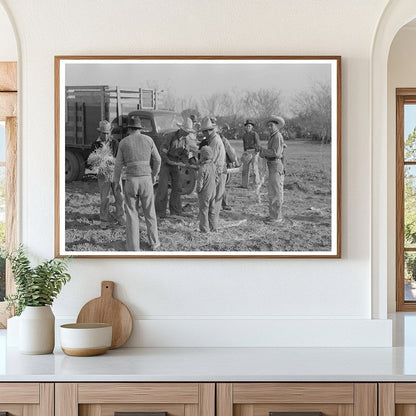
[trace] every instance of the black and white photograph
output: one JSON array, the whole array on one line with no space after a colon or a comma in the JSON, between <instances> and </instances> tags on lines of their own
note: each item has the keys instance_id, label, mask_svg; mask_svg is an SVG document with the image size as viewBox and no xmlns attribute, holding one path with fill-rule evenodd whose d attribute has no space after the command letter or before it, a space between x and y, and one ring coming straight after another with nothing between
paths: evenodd
<instances>
[{"instance_id":1,"label":"black and white photograph","mask_svg":"<svg viewBox=\"0 0 416 416\"><path fill-rule=\"evenodd\" d=\"M119 257L340 257L340 195L341 57L114 57L56 56L55 60L56 186L56 256Z\"/></svg>"}]
</instances>

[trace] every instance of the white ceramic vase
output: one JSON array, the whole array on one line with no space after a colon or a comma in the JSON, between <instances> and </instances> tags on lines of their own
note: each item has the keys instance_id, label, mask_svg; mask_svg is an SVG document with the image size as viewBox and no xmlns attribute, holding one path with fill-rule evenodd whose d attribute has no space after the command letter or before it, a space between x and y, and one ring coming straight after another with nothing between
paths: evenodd
<instances>
[{"instance_id":1,"label":"white ceramic vase","mask_svg":"<svg viewBox=\"0 0 416 416\"><path fill-rule=\"evenodd\" d=\"M50 306L26 306L21 315L19 321L19 352L26 354L48 354L53 352L55 339L55 318Z\"/></svg>"}]
</instances>

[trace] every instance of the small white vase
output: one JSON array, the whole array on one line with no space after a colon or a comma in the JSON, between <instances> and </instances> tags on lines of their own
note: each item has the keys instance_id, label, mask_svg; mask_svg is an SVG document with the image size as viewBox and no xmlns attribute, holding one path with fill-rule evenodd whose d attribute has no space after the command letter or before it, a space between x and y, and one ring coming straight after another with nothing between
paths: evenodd
<instances>
[{"instance_id":1,"label":"small white vase","mask_svg":"<svg viewBox=\"0 0 416 416\"><path fill-rule=\"evenodd\" d=\"M20 318L19 316L15 316L7 319L7 331L6 335L7 343L7 347L13 347L18 348L19 342L18 343L19 337L19 322Z\"/></svg>"},{"instance_id":2,"label":"small white vase","mask_svg":"<svg viewBox=\"0 0 416 416\"><path fill-rule=\"evenodd\" d=\"M21 315L19 321L19 352L26 354L48 354L53 352L55 339L55 318L50 306L26 306Z\"/></svg>"}]
</instances>

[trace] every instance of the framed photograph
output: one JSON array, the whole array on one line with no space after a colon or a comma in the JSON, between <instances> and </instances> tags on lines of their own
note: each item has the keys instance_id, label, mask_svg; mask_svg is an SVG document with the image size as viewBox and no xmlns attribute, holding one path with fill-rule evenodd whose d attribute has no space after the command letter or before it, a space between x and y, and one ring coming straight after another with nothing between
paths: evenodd
<instances>
[{"instance_id":1,"label":"framed photograph","mask_svg":"<svg viewBox=\"0 0 416 416\"><path fill-rule=\"evenodd\" d=\"M341 249L341 58L337 56L144 56L56 56L55 61L55 131L56 139L55 256L100 257L156 257L340 258Z\"/></svg>"}]
</instances>

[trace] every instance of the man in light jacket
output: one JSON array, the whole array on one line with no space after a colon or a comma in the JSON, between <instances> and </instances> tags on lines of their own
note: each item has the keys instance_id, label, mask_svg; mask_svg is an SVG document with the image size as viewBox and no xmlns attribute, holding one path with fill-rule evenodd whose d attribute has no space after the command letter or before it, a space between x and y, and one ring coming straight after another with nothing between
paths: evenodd
<instances>
[{"instance_id":1,"label":"man in light jacket","mask_svg":"<svg viewBox=\"0 0 416 416\"><path fill-rule=\"evenodd\" d=\"M220 137L216 131L216 125L212 123L211 119L209 117L205 117L202 121L201 126L201 130L205 137L207 145L212 149L212 159L216 169L217 180L216 181L215 209L213 222L211 226L211 231L217 231L220 210L224 192L227 172L226 163L226 155L224 146Z\"/></svg>"},{"instance_id":2,"label":"man in light jacket","mask_svg":"<svg viewBox=\"0 0 416 416\"><path fill-rule=\"evenodd\" d=\"M145 218L149 244L152 250L156 250L160 248L155 210L153 184L155 178L159 172L161 163L161 159L153 140L149 137L140 133L142 127L140 118L136 115L131 115L128 120L128 136L123 139L120 143L117 155L113 179L114 184L119 184L122 166L126 166L125 200L126 222L126 247L127 251L140 251L139 216L137 209L138 204L140 200Z\"/></svg>"},{"instance_id":3,"label":"man in light jacket","mask_svg":"<svg viewBox=\"0 0 416 416\"><path fill-rule=\"evenodd\" d=\"M283 157L283 153L285 146L282 134L281 135L280 130L285 124L284 118L277 116L270 116L267 122L267 127L270 133L268 141L267 149L260 146L256 146L260 156L261 157L266 159L269 173L268 186L269 208L269 215L264 221L272 224L283 221L282 209L283 201L284 172Z\"/></svg>"}]
</instances>

